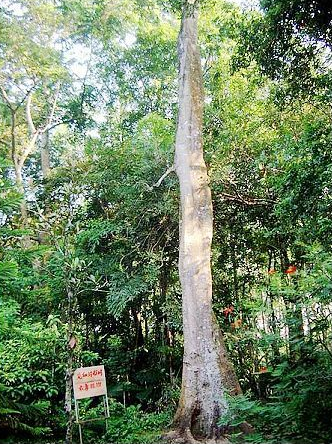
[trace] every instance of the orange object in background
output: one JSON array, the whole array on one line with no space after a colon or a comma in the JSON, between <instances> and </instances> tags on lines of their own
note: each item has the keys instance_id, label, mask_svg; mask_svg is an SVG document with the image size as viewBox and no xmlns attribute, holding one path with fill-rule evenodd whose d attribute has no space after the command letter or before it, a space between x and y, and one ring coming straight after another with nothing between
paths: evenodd
<instances>
[{"instance_id":1,"label":"orange object in background","mask_svg":"<svg viewBox=\"0 0 332 444\"><path fill-rule=\"evenodd\" d=\"M228 307L223 310L224 316L226 317L234 311L234 307L232 305Z\"/></svg>"},{"instance_id":2,"label":"orange object in background","mask_svg":"<svg viewBox=\"0 0 332 444\"><path fill-rule=\"evenodd\" d=\"M272 269L269 269L268 272L269 275L272 275L276 273L276 271L273 267Z\"/></svg>"},{"instance_id":3,"label":"orange object in background","mask_svg":"<svg viewBox=\"0 0 332 444\"><path fill-rule=\"evenodd\" d=\"M297 267L293 265L290 265L285 272L287 274L293 274L297 271Z\"/></svg>"},{"instance_id":4,"label":"orange object in background","mask_svg":"<svg viewBox=\"0 0 332 444\"><path fill-rule=\"evenodd\" d=\"M238 328L239 327L242 325L242 320L240 319L238 319L233 323L234 327L234 328Z\"/></svg>"}]
</instances>

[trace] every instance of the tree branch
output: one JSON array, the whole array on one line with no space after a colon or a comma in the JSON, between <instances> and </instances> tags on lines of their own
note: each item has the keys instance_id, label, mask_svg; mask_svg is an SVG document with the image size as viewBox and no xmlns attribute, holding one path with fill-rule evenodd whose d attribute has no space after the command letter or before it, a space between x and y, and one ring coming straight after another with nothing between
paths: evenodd
<instances>
[{"instance_id":1,"label":"tree branch","mask_svg":"<svg viewBox=\"0 0 332 444\"><path fill-rule=\"evenodd\" d=\"M0 90L2 95L4 99L11 111L14 111L14 108L4 88L0 84Z\"/></svg>"},{"instance_id":2,"label":"tree branch","mask_svg":"<svg viewBox=\"0 0 332 444\"><path fill-rule=\"evenodd\" d=\"M37 139L39 135L40 131L37 129L34 134L33 134L31 139L27 145L26 146L19 158L18 162L18 166L23 167L25 161L30 154L33 150L35 146Z\"/></svg>"},{"instance_id":3,"label":"tree branch","mask_svg":"<svg viewBox=\"0 0 332 444\"><path fill-rule=\"evenodd\" d=\"M41 132L44 132L48 130L52 127L52 124L56 108L58 98L60 90L61 83L59 81L57 84L53 102L50 114L47 120L47 123Z\"/></svg>"},{"instance_id":4,"label":"tree branch","mask_svg":"<svg viewBox=\"0 0 332 444\"><path fill-rule=\"evenodd\" d=\"M34 82L32 87L27 91L26 92L22 99L21 100L17 105L15 108L15 111L17 111L24 102L29 95L31 94L34 89L36 85L36 82ZM16 86L18 86L17 84Z\"/></svg>"},{"instance_id":5,"label":"tree branch","mask_svg":"<svg viewBox=\"0 0 332 444\"><path fill-rule=\"evenodd\" d=\"M155 188L161 187L160 186L165 178L170 174L175 171L175 167L173 163L173 165L166 170L166 171L160 178L156 183L151 186L147 185L147 186L150 192L151 191Z\"/></svg>"},{"instance_id":6,"label":"tree branch","mask_svg":"<svg viewBox=\"0 0 332 444\"><path fill-rule=\"evenodd\" d=\"M31 115L31 92L30 90L27 96L26 112L26 116L29 129L32 135L33 135L36 133L36 129Z\"/></svg>"},{"instance_id":7,"label":"tree branch","mask_svg":"<svg viewBox=\"0 0 332 444\"><path fill-rule=\"evenodd\" d=\"M232 195L227 193L222 193L218 195L220 197L225 200L238 202L249 206L267 206L276 203L276 201L271 199L266 199L256 198L249 196L242 196L238 193L236 191L236 195Z\"/></svg>"},{"instance_id":8,"label":"tree branch","mask_svg":"<svg viewBox=\"0 0 332 444\"><path fill-rule=\"evenodd\" d=\"M47 131L48 129L49 131L57 127L58 126L66 124L73 123L74 121L74 119L68 119L64 120L57 122L52 125L47 127Z\"/></svg>"}]
</instances>

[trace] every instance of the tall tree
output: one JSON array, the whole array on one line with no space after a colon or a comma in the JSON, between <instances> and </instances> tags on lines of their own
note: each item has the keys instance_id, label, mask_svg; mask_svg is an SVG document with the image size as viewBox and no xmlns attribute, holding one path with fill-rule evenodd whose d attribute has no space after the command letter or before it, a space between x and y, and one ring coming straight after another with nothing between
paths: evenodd
<instances>
[{"instance_id":1,"label":"tall tree","mask_svg":"<svg viewBox=\"0 0 332 444\"><path fill-rule=\"evenodd\" d=\"M175 168L180 184L181 214L180 231L179 271L182 290L182 299L184 343L183 371L181 396L174 422L177 434L184 435L186 440L194 441L196 437L214 438L219 436L218 420L227 410L225 391L229 390L236 394L241 392L234 370L228 360L222 337L213 315L212 304L211 248L213 225L211 193L206 165L203 156L202 125L203 107L203 83L200 54L198 46L197 28L198 0L186 0L183 5L181 29L179 39L178 53L180 65L179 70L179 110L176 140Z\"/></svg>"},{"instance_id":2,"label":"tall tree","mask_svg":"<svg viewBox=\"0 0 332 444\"><path fill-rule=\"evenodd\" d=\"M0 11L0 18L2 25L0 36L1 57L0 90L0 101L7 109L7 129L1 136L1 144L8 146L8 155L11 159L13 164L17 188L24 198L27 173L26 168L28 162L38 145L38 141L42 138L42 146L45 147L45 138L54 123L60 86L60 80L66 79L66 71L63 64L61 51L54 44L64 36L61 21L61 17L54 4L48 1L38 2L17 2L17 10L12 9L7 4ZM21 201L21 215L23 226L27 226L28 212L26 197ZM43 152L43 172L45 176L45 153Z\"/></svg>"}]
</instances>

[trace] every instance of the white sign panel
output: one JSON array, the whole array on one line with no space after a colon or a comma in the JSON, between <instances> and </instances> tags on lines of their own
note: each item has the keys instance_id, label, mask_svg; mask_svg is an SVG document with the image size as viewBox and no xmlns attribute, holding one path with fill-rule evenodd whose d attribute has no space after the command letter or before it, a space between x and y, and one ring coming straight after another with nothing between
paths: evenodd
<instances>
[{"instance_id":1,"label":"white sign panel","mask_svg":"<svg viewBox=\"0 0 332 444\"><path fill-rule=\"evenodd\" d=\"M73 379L74 397L76 400L98 396L107 395L106 383L104 365L95 366L80 368L76 369L73 375Z\"/></svg>"}]
</instances>

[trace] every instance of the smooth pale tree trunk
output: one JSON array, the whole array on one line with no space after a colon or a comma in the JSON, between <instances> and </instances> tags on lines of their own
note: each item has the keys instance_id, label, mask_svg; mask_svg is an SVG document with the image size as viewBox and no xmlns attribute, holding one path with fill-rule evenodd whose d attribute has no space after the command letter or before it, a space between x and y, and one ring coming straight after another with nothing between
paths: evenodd
<instances>
[{"instance_id":1,"label":"smooth pale tree trunk","mask_svg":"<svg viewBox=\"0 0 332 444\"><path fill-rule=\"evenodd\" d=\"M218 437L220 431L216 421L227 412L226 389L236 394L241 392L236 376L227 356L221 332L218 327L212 311L212 281L210 260L213 225L213 220L211 194L206 166L203 158L202 125L203 104L204 102L201 63L197 40L197 7L194 1L187 0L183 8L182 24L179 39L179 110L176 140L175 167L179 179L181 207L179 264L180 279L182 288L183 312L184 349L182 387L179 405L174 421L175 432L186 436L186 441L192 441L195 437L212 438Z\"/></svg>"},{"instance_id":2,"label":"smooth pale tree trunk","mask_svg":"<svg viewBox=\"0 0 332 444\"><path fill-rule=\"evenodd\" d=\"M15 176L16 186L19 192L23 196L22 200L20 204L20 210L22 222L24 229L27 225L27 221L28 217L27 208L24 189L23 180L22 167L19 165L15 163Z\"/></svg>"},{"instance_id":3,"label":"smooth pale tree trunk","mask_svg":"<svg viewBox=\"0 0 332 444\"><path fill-rule=\"evenodd\" d=\"M42 177L44 181L48 180L51 171L50 162L50 146L49 141L50 137L49 130L47 129L41 133L40 140L40 149ZM39 231L38 236L40 244L48 245L49 241L48 235L47 231L43 230L44 231ZM47 218L50 212L50 207L49 203L46 203L44 216Z\"/></svg>"},{"instance_id":4,"label":"smooth pale tree trunk","mask_svg":"<svg viewBox=\"0 0 332 444\"><path fill-rule=\"evenodd\" d=\"M49 131L47 130L41 134L40 144L41 142L41 165L43 178L44 180L48 178L50 171L50 159L49 138Z\"/></svg>"},{"instance_id":5,"label":"smooth pale tree trunk","mask_svg":"<svg viewBox=\"0 0 332 444\"><path fill-rule=\"evenodd\" d=\"M14 162L15 173L15 177L16 185L17 189L22 196L22 199L20 204L21 224L21 228L26 229L28 228L28 212L25 194L23 179L22 166L18 162ZM23 234L21 241L22 248L26 249L31 247L32 243L29 234Z\"/></svg>"}]
</instances>

